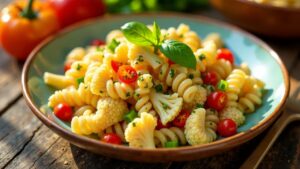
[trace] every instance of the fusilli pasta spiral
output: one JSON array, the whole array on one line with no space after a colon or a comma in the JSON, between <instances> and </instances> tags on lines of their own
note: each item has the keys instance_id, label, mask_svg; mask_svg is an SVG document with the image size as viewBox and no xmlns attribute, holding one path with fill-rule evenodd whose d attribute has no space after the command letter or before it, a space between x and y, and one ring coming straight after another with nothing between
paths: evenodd
<instances>
[{"instance_id":1,"label":"fusilli pasta spiral","mask_svg":"<svg viewBox=\"0 0 300 169\"><path fill-rule=\"evenodd\" d=\"M186 143L186 141L183 130L177 127L173 127L169 128L163 128L159 130L155 130L154 133L154 137L156 146L159 147L164 147L166 142L169 141L177 141L181 145L185 145Z\"/></svg>"},{"instance_id":2,"label":"fusilli pasta spiral","mask_svg":"<svg viewBox=\"0 0 300 169\"><path fill-rule=\"evenodd\" d=\"M238 94L239 94L244 83L246 78L246 74L241 70L237 69L234 69L227 78L226 80L228 83L228 88L226 92L227 92L228 101L226 106L229 107L237 107Z\"/></svg>"},{"instance_id":3,"label":"fusilli pasta spiral","mask_svg":"<svg viewBox=\"0 0 300 169\"><path fill-rule=\"evenodd\" d=\"M121 138L122 142L126 142L124 133L126 128L127 128L127 122L123 121L124 122L120 122L116 123L113 125L107 128L103 131L99 132L98 134L100 138L103 137L104 134L113 133L117 134L120 138Z\"/></svg>"},{"instance_id":4,"label":"fusilli pasta spiral","mask_svg":"<svg viewBox=\"0 0 300 169\"><path fill-rule=\"evenodd\" d=\"M166 82L167 86L171 86L173 91L178 93L179 96L183 97L183 100L188 103L189 102L191 102L194 97L195 92L197 91L197 87L193 82L191 79L189 79L187 74L185 73L178 73L172 66L169 68L168 64L164 64L161 69L159 76L159 79Z\"/></svg>"}]
</instances>

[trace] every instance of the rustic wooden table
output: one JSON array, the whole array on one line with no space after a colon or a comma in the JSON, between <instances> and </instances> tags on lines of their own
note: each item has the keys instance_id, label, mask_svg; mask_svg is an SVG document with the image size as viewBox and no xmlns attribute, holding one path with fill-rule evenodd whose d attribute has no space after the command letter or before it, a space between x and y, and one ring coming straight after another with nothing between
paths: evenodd
<instances>
[{"instance_id":1,"label":"rustic wooden table","mask_svg":"<svg viewBox=\"0 0 300 169\"><path fill-rule=\"evenodd\" d=\"M109 158L91 153L72 145L51 131L36 118L26 105L21 93L20 76L23 63L19 63L0 50L0 168L90 168L121 168L140 169L144 168L167 169L217 168L238 168L245 160L255 148L262 138L264 134L262 134L253 140L243 145L228 152L209 158L190 162L149 164L122 161ZM300 168L300 123L295 122L288 126L280 136L259 167L262 168ZM292 93L294 93L296 88L300 86L300 45L299 41L280 40L263 38L281 57L288 69L291 76L292 88ZM212 10L201 13L206 15L224 20L221 16ZM1 0L0 4L4 4L9 0Z\"/></svg>"}]
</instances>

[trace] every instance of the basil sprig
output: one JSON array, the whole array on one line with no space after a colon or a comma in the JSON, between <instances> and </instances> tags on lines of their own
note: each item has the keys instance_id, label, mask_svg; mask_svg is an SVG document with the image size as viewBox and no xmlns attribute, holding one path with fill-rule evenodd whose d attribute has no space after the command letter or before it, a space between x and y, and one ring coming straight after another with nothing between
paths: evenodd
<instances>
[{"instance_id":1,"label":"basil sprig","mask_svg":"<svg viewBox=\"0 0 300 169\"><path fill-rule=\"evenodd\" d=\"M159 50L167 57L174 62L180 65L191 68L195 69L196 65L196 59L190 47L183 43L178 41L172 40L162 40L161 37L161 33L160 28L155 21L153 24L153 31L150 30L145 24L138 22L129 22L125 24L121 27L122 31L127 40L132 43L141 46L153 46L155 50L155 54Z\"/></svg>"}]
</instances>

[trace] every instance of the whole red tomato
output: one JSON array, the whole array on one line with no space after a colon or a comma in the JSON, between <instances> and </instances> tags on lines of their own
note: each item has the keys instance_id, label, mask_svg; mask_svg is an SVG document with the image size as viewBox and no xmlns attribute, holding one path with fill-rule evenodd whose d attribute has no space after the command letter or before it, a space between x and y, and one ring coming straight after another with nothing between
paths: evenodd
<instances>
[{"instance_id":1,"label":"whole red tomato","mask_svg":"<svg viewBox=\"0 0 300 169\"><path fill-rule=\"evenodd\" d=\"M82 20L99 16L103 15L105 12L105 5L102 0L48 0L55 11L59 22L62 27L64 27L74 23Z\"/></svg>"}]
</instances>

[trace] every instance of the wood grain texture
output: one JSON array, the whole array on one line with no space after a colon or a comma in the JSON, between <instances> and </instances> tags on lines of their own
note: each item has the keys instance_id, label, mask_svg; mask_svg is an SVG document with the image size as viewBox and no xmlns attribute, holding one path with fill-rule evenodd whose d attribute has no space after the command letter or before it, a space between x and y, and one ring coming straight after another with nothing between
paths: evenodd
<instances>
[{"instance_id":1,"label":"wood grain texture","mask_svg":"<svg viewBox=\"0 0 300 169\"><path fill-rule=\"evenodd\" d=\"M21 96L21 88L20 79L21 69L17 62L8 56L1 50L0 51L0 101L0 116L4 110L18 98Z\"/></svg>"},{"instance_id":2,"label":"wood grain texture","mask_svg":"<svg viewBox=\"0 0 300 169\"><path fill-rule=\"evenodd\" d=\"M0 118L0 168L4 167L9 169L22 168L101 168L119 168L142 169L150 169L152 168L163 169L169 166L169 163L159 164L148 164L129 162L122 161L109 158L91 153L72 145L70 146L68 142L60 138L40 122L30 111L27 107L24 100L22 98Z\"/></svg>"},{"instance_id":3,"label":"wood grain texture","mask_svg":"<svg viewBox=\"0 0 300 169\"><path fill-rule=\"evenodd\" d=\"M31 140L38 130L42 125L40 121L32 115L24 100L20 100L2 116L1 115L0 122L0 168L5 166L22 151Z\"/></svg>"}]
</instances>

